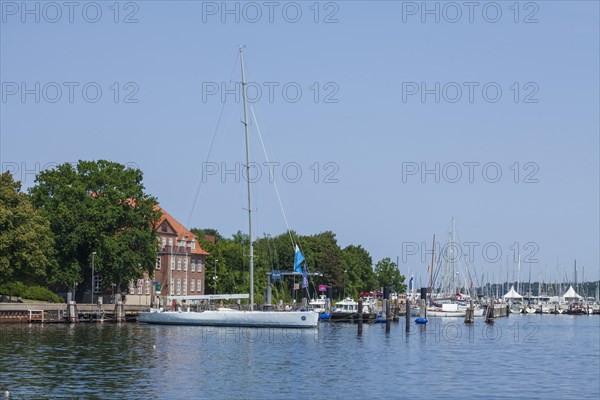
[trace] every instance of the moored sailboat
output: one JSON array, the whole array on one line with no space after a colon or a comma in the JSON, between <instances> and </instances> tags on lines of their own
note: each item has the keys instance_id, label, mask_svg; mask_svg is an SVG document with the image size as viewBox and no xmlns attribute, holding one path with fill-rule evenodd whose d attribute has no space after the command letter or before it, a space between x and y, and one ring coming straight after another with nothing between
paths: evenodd
<instances>
[{"instance_id":1,"label":"moored sailboat","mask_svg":"<svg viewBox=\"0 0 600 400\"><path fill-rule=\"evenodd\" d=\"M455 222L453 218L452 223L452 231L449 235L446 251L440 262L436 275L439 279L434 279L433 271L435 263L435 234L432 247L432 261L430 269L430 284L429 303L426 309L427 317L465 317L472 298L469 292L469 286L467 283L467 276L470 280L470 273L467 266L463 267L457 262L464 256L461 254L455 254L455 251L461 247L457 245L456 237ZM473 311L474 317L482 317L484 309L475 303ZM467 294L460 293L461 286L458 282L457 276L462 276L463 280L462 285ZM433 290L435 280L439 281L438 293L434 295ZM419 311L414 309L410 312L416 316Z\"/></svg>"},{"instance_id":2,"label":"moored sailboat","mask_svg":"<svg viewBox=\"0 0 600 400\"><path fill-rule=\"evenodd\" d=\"M251 179L246 179L247 183L248 220L249 238L250 306L250 311L233 310L225 308L196 312L176 310L170 311L153 310L140 314L139 321L144 323L166 325L189 325L212 326L286 328L314 328L318 326L319 313L314 311L254 311L254 260L252 234L252 212ZM244 121L243 119L246 149L246 176L250 177L250 161L247 102L247 88L245 76L243 53L243 48L240 48L240 57ZM202 296L186 296L186 299L192 300Z\"/></svg>"}]
</instances>

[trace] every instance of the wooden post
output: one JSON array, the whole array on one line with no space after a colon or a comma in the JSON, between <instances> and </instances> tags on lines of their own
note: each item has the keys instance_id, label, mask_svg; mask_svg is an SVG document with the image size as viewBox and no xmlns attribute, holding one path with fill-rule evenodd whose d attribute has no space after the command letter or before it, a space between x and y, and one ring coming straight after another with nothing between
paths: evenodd
<instances>
[{"instance_id":1,"label":"wooden post","mask_svg":"<svg viewBox=\"0 0 600 400\"><path fill-rule=\"evenodd\" d=\"M467 309L464 322L468 324L470 324L474 323L474 304L472 299L469 306Z\"/></svg>"},{"instance_id":2,"label":"wooden post","mask_svg":"<svg viewBox=\"0 0 600 400\"><path fill-rule=\"evenodd\" d=\"M124 311L124 306L122 302L123 301L117 301L115 305L115 321L117 322L121 322L125 320Z\"/></svg>"},{"instance_id":3,"label":"wooden post","mask_svg":"<svg viewBox=\"0 0 600 400\"><path fill-rule=\"evenodd\" d=\"M388 333L390 332L391 312L391 303L389 299L387 299L385 300L386 306L386 333Z\"/></svg>"},{"instance_id":4,"label":"wooden post","mask_svg":"<svg viewBox=\"0 0 600 400\"><path fill-rule=\"evenodd\" d=\"M419 317L424 318L426 318L426 301L425 299L421 299L420 302Z\"/></svg>"},{"instance_id":5,"label":"wooden post","mask_svg":"<svg viewBox=\"0 0 600 400\"><path fill-rule=\"evenodd\" d=\"M358 301L358 332L357 332L359 336L362 335L363 327L363 300L361 297Z\"/></svg>"},{"instance_id":6,"label":"wooden post","mask_svg":"<svg viewBox=\"0 0 600 400\"><path fill-rule=\"evenodd\" d=\"M394 298L394 320L397 321L400 314L399 306L400 302L397 296L395 300Z\"/></svg>"},{"instance_id":7,"label":"wooden post","mask_svg":"<svg viewBox=\"0 0 600 400\"><path fill-rule=\"evenodd\" d=\"M492 323L494 319L494 304L493 299L490 299L490 300L486 314L486 318L485 322L488 323Z\"/></svg>"},{"instance_id":8,"label":"wooden post","mask_svg":"<svg viewBox=\"0 0 600 400\"><path fill-rule=\"evenodd\" d=\"M74 301L70 301L67 306L68 310L67 311L67 319L69 323L73 323L78 321L78 317L76 307L76 302Z\"/></svg>"},{"instance_id":9,"label":"wooden post","mask_svg":"<svg viewBox=\"0 0 600 400\"><path fill-rule=\"evenodd\" d=\"M408 297L407 298L405 302L405 331L408 332L410 331L410 305Z\"/></svg>"}]
</instances>

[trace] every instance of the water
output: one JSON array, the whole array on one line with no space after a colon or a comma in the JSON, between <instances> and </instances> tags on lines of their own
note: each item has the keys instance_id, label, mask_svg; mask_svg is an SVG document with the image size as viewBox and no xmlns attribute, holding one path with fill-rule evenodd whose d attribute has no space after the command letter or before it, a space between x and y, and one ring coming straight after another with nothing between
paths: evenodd
<instances>
[{"instance_id":1,"label":"water","mask_svg":"<svg viewBox=\"0 0 600 400\"><path fill-rule=\"evenodd\" d=\"M21 325L0 325L0 390L9 390L11 399L70 398L144 399L299 398L464 398L559 398L598 399L600 395L600 319L596 316L512 316L496 320L494 327L487 327L481 318L470 328L459 319L431 319L426 329L412 324L410 336L405 336L403 324L393 324L390 334L386 336L383 325L365 325L362 338L356 336L356 325L321 324L318 330L243 329L153 326L136 324Z\"/></svg>"}]
</instances>

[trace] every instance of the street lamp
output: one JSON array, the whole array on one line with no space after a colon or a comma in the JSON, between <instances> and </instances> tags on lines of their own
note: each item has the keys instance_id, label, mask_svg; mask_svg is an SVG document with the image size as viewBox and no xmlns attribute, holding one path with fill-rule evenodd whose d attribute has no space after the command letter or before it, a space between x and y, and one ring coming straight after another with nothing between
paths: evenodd
<instances>
[{"instance_id":1,"label":"street lamp","mask_svg":"<svg viewBox=\"0 0 600 400\"><path fill-rule=\"evenodd\" d=\"M92 282L91 299L91 303L94 304L94 290L95 276L94 261L96 253L95 251L93 252L92 253Z\"/></svg>"},{"instance_id":2,"label":"street lamp","mask_svg":"<svg viewBox=\"0 0 600 400\"><path fill-rule=\"evenodd\" d=\"M216 270L218 259L215 259L214 262L214 271L213 282L214 280L213 294L216 294L216 285L217 279Z\"/></svg>"}]
</instances>

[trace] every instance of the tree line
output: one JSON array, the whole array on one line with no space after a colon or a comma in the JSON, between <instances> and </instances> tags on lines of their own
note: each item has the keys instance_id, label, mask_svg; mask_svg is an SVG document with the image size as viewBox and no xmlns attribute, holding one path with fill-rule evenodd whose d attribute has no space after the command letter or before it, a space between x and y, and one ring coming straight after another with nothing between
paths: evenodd
<instances>
[{"instance_id":1,"label":"tree line","mask_svg":"<svg viewBox=\"0 0 600 400\"><path fill-rule=\"evenodd\" d=\"M268 281L267 272L275 271L290 272L294 271L294 255L295 249L291 238L298 244L306 260L308 273L316 273L309 278L309 295L314 298L318 293L319 285L332 286L335 297L349 296L356 298L360 292L379 291L383 287L388 287L394 291L405 291L404 278L391 258L385 258L377 262L374 268L371 255L361 245L350 245L343 248L338 245L335 233L327 231L312 235L301 236L292 231L273 237L266 235L254 240L255 295L258 303L263 301ZM246 293L249 289L249 272L248 235L238 232L230 238L224 238L216 229L194 229L191 231L199 237L201 246L210 253L206 260L205 281L206 293ZM272 290L273 300L288 302L306 297L306 293L302 290L301 275L283 277L281 280L273 281ZM214 236L214 243L206 239L206 235ZM296 283L298 288L294 289Z\"/></svg>"},{"instance_id":2,"label":"tree line","mask_svg":"<svg viewBox=\"0 0 600 400\"><path fill-rule=\"evenodd\" d=\"M140 277L145 273L153 276L159 246L157 233L154 229L161 215L157 207L157 199L145 191L142 171L106 160L80 161L75 165L66 163L40 173L27 193L22 193L20 182L15 181L9 171L0 175L0 290L17 284L42 286L57 292L74 290L80 298L84 291L91 288L91 266L93 258L96 273L103 276L102 285L118 292L126 289L129 281ZM397 265L388 258L378 261L374 267L370 254L359 244L340 248L333 232L327 231L315 235L299 236L292 232L273 237L266 235L255 240L255 290L257 301L261 301L267 285L266 272L272 270L292 271L293 267L294 250L289 237L295 238L303 252L310 272L318 272L321 276L311 277L310 291L312 295L319 284L332 286L337 296L346 295L356 297L360 291L378 290L384 286L397 290L404 290L404 277L400 275ZM210 253L206 261L206 293L245 293L249 290L248 253L248 235L239 232L226 239L214 229L191 229L199 238L201 246ZM294 293L294 279L285 278L272 285L274 300L290 301ZM205 239L205 235L215 236L214 243Z\"/></svg>"}]
</instances>

